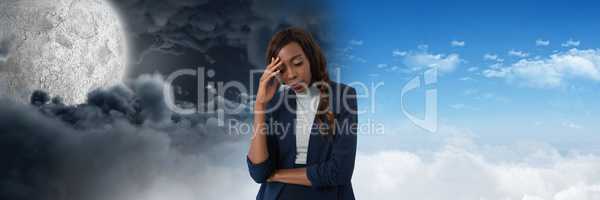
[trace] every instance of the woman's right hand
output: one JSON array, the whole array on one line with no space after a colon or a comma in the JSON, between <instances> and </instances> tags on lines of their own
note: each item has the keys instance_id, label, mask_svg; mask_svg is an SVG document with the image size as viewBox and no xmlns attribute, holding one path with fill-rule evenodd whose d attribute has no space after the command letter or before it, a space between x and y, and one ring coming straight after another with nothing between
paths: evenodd
<instances>
[{"instance_id":1,"label":"woman's right hand","mask_svg":"<svg viewBox=\"0 0 600 200\"><path fill-rule=\"evenodd\" d=\"M280 84L277 75L280 74L280 69L279 67L282 63L279 57L275 58L271 58L271 63L267 65L265 70L262 75L259 82L259 86L256 99L256 104L260 106L264 106L272 99Z\"/></svg>"}]
</instances>

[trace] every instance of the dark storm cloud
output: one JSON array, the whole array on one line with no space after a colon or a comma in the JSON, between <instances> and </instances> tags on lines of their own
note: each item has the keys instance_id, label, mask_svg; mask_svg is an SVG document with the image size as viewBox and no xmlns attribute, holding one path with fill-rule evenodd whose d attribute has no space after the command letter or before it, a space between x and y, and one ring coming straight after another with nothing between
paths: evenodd
<instances>
[{"instance_id":1,"label":"dark storm cloud","mask_svg":"<svg viewBox=\"0 0 600 200\"><path fill-rule=\"evenodd\" d=\"M264 69L264 59L267 42L274 33L284 27L293 26L302 27L312 32L325 48L330 42L332 19L325 3L316 0L304 1L283 1L267 0L263 1L241 0L203 0L199 1L191 0L180 1L176 0L113 0L116 6L121 12L126 25L129 30L132 47L133 62L128 77L136 77L141 74L158 72L166 76L179 69L195 69L199 67L215 70L215 76L211 77L211 81L239 81L245 85L255 84L258 80L251 80L250 69ZM179 92L174 96L179 100L196 101L197 93L205 88L196 88L196 77L181 78L174 82L174 87L178 87ZM235 93L227 99L238 98L239 94Z\"/></svg>"},{"instance_id":2,"label":"dark storm cloud","mask_svg":"<svg viewBox=\"0 0 600 200\"><path fill-rule=\"evenodd\" d=\"M262 60L267 40L274 32L283 27L290 26L297 26L305 28L314 33L316 37L322 40L326 40L329 29L331 19L326 10L325 4L318 1L311 1L287 2L272 0L255 1L247 0L220 0L216 1L202 0L170 0L166 1L160 0L121 0L114 3L123 10L124 18L131 32L138 37L152 37L149 41L144 41L148 47L140 50L141 59L150 51L156 51L178 55L182 53L181 48L189 48L206 54L211 47L220 46L238 47L248 50L249 61L256 66L261 66L265 63Z\"/></svg>"},{"instance_id":3,"label":"dark storm cloud","mask_svg":"<svg viewBox=\"0 0 600 200\"><path fill-rule=\"evenodd\" d=\"M227 127L218 126L218 119L212 114L200 113L188 115L175 115L165 105L163 95L163 84L161 76L144 75L126 86L120 85L105 89L99 89L89 93L87 102L81 105L65 106L56 97L49 100L50 95L42 91L37 91L32 96L32 105L25 105L6 100L0 100L0 199L138 199L157 191L149 191L169 179L171 183L191 181L189 177L204 178L194 184L182 187L210 187L209 182L215 177L205 174L210 169L220 166L240 165L242 159L236 160L222 161L218 159L236 154L243 155L243 149L226 145L244 142L247 137L241 133L229 133ZM240 121L248 120L243 114L238 116L229 116L225 119L235 118ZM205 189L192 189L200 192ZM187 174L182 178L180 173Z\"/></svg>"}]
</instances>

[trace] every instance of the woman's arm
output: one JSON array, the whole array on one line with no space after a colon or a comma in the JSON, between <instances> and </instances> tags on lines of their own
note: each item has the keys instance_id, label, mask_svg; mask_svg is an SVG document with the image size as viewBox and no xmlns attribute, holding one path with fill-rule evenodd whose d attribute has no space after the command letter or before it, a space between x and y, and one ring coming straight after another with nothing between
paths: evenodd
<instances>
[{"instance_id":1,"label":"woman's arm","mask_svg":"<svg viewBox=\"0 0 600 200\"><path fill-rule=\"evenodd\" d=\"M268 153L267 142L265 118L266 105L257 103L254 110L253 135L251 139L251 142L248 154L248 157L253 164L257 164L266 161L269 155Z\"/></svg>"},{"instance_id":2,"label":"woman's arm","mask_svg":"<svg viewBox=\"0 0 600 200\"><path fill-rule=\"evenodd\" d=\"M267 134L267 128L266 119L269 118L270 114L265 114L262 106L258 105L259 106L255 106L254 123L253 135L251 141L250 148L246 160L250 174L254 181L258 183L265 183L268 177L272 174L275 169L272 154L273 149L269 148L269 140Z\"/></svg>"},{"instance_id":3,"label":"woman's arm","mask_svg":"<svg viewBox=\"0 0 600 200\"><path fill-rule=\"evenodd\" d=\"M253 135L251 139L251 142L246 160L251 177L258 183L264 183L274 170L274 163L270 157L269 152L274 150L273 149L269 149L267 135L268 132L266 123L269 118L270 121L270 113L266 113L272 111L269 103L276 93L279 83L274 77L279 74L279 70L278 66L282 64L279 58L272 58L270 63L261 77L259 88L254 108Z\"/></svg>"},{"instance_id":4,"label":"woman's arm","mask_svg":"<svg viewBox=\"0 0 600 200\"><path fill-rule=\"evenodd\" d=\"M279 182L291 184L295 184L307 186L312 186L312 185L307 176L306 170L305 166L301 168L281 169L275 171L267 181L272 182Z\"/></svg>"}]
</instances>

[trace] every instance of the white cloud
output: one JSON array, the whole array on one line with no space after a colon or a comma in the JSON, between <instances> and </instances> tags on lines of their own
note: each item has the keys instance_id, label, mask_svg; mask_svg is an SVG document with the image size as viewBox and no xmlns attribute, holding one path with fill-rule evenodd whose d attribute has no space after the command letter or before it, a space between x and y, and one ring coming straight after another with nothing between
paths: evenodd
<instances>
[{"instance_id":1,"label":"white cloud","mask_svg":"<svg viewBox=\"0 0 600 200\"><path fill-rule=\"evenodd\" d=\"M479 91L475 89L467 89L463 91L463 94L466 95L472 95L478 93Z\"/></svg>"},{"instance_id":2,"label":"white cloud","mask_svg":"<svg viewBox=\"0 0 600 200\"><path fill-rule=\"evenodd\" d=\"M165 171L173 175L170 176L163 176L157 175L151 184L144 186L144 191L136 191L130 199L140 199L157 200L166 199L181 200L204 199L247 199L256 196L260 185L253 182L244 166L213 166L200 170L195 167L203 158L192 156L181 158L179 170ZM210 185L205 184L207 180L213 181ZM244 160L236 155L235 159ZM231 192L231 188L235 188L236 192ZM242 151L240 155L246 155Z\"/></svg>"},{"instance_id":3,"label":"white cloud","mask_svg":"<svg viewBox=\"0 0 600 200\"><path fill-rule=\"evenodd\" d=\"M570 39L560 45L563 47L576 47L580 45L580 41L573 40L571 37Z\"/></svg>"},{"instance_id":4,"label":"white cloud","mask_svg":"<svg viewBox=\"0 0 600 200\"><path fill-rule=\"evenodd\" d=\"M518 51L513 49L509 51L508 54L512 56L521 57L527 57L529 54L525 52L521 51Z\"/></svg>"},{"instance_id":5,"label":"white cloud","mask_svg":"<svg viewBox=\"0 0 600 200\"><path fill-rule=\"evenodd\" d=\"M407 55L407 52L405 51L401 51L398 49L396 49L392 51L392 56L403 56Z\"/></svg>"},{"instance_id":6,"label":"white cloud","mask_svg":"<svg viewBox=\"0 0 600 200\"><path fill-rule=\"evenodd\" d=\"M469 72L473 72L478 70L478 67L470 67L466 70Z\"/></svg>"},{"instance_id":7,"label":"white cloud","mask_svg":"<svg viewBox=\"0 0 600 200\"><path fill-rule=\"evenodd\" d=\"M368 61L364 58L353 55L347 55L347 58L350 60L362 63L366 63Z\"/></svg>"},{"instance_id":8,"label":"white cloud","mask_svg":"<svg viewBox=\"0 0 600 200\"><path fill-rule=\"evenodd\" d=\"M481 91L476 89L471 88L464 90L461 95L468 96L469 96L475 100L488 102L493 101L504 103L507 103L512 101L510 98L496 94L491 92Z\"/></svg>"},{"instance_id":9,"label":"white cloud","mask_svg":"<svg viewBox=\"0 0 600 200\"><path fill-rule=\"evenodd\" d=\"M501 62L505 61L497 56L499 55L487 53L485 54L484 54L483 58L485 59L483 60L488 60L500 62Z\"/></svg>"},{"instance_id":10,"label":"white cloud","mask_svg":"<svg viewBox=\"0 0 600 200\"><path fill-rule=\"evenodd\" d=\"M510 72L510 69L507 67L503 67L503 65L499 63L497 63L490 66L489 69L484 70L482 73L485 77L492 78L503 78L508 76Z\"/></svg>"},{"instance_id":11,"label":"white cloud","mask_svg":"<svg viewBox=\"0 0 600 200\"><path fill-rule=\"evenodd\" d=\"M566 52L550 55L549 58L544 58L522 59L515 63L509 66L493 65L490 68L483 71L483 75L487 77L504 78L510 82L516 82L527 86L543 88L552 88L562 86L567 79L584 79L596 81L600 81L600 49L592 49L584 50L572 49Z\"/></svg>"},{"instance_id":12,"label":"white cloud","mask_svg":"<svg viewBox=\"0 0 600 200\"><path fill-rule=\"evenodd\" d=\"M401 68L399 66L395 65L391 65L391 66L387 64L379 64L378 63L377 68L384 71L385 72L395 72L400 71ZM405 72L409 73L405 70L402 71L403 73Z\"/></svg>"},{"instance_id":13,"label":"white cloud","mask_svg":"<svg viewBox=\"0 0 600 200\"><path fill-rule=\"evenodd\" d=\"M438 151L417 153L398 150L388 150L370 154L359 152L352 182L357 199L392 199L400 197L404 199L417 199L440 200L454 199L477 200L485 199L494 200L535 200L539 199L552 200L593 200L600 198L600 157L595 155L588 155L572 154L562 155L555 149L546 145L479 146L468 140L459 139L449 142Z\"/></svg>"},{"instance_id":14,"label":"white cloud","mask_svg":"<svg viewBox=\"0 0 600 200\"><path fill-rule=\"evenodd\" d=\"M465 42L463 41L453 40L450 42L451 46L458 47L463 47L465 46Z\"/></svg>"},{"instance_id":15,"label":"white cloud","mask_svg":"<svg viewBox=\"0 0 600 200\"><path fill-rule=\"evenodd\" d=\"M450 105L450 107L456 110L479 110L478 108L468 105L460 103L456 103L458 104L454 104Z\"/></svg>"},{"instance_id":16,"label":"white cloud","mask_svg":"<svg viewBox=\"0 0 600 200\"><path fill-rule=\"evenodd\" d=\"M466 76L467 77L462 77L458 79L462 81L466 81L475 80L473 78Z\"/></svg>"},{"instance_id":17,"label":"white cloud","mask_svg":"<svg viewBox=\"0 0 600 200\"><path fill-rule=\"evenodd\" d=\"M476 100L483 101L488 101L492 100L497 102L506 103L510 102L511 100L510 98L503 96L490 92L483 92L485 93L477 94L479 95L472 97Z\"/></svg>"},{"instance_id":18,"label":"white cloud","mask_svg":"<svg viewBox=\"0 0 600 200\"><path fill-rule=\"evenodd\" d=\"M570 121L565 121L561 124L565 127L573 129L583 129L583 126L580 125Z\"/></svg>"},{"instance_id":19,"label":"white cloud","mask_svg":"<svg viewBox=\"0 0 600 200\"><path fill-rule=\"evenodd\" d=\"M465 107L467 105L463 104L454 104L450 105L451 108L459 110L457 109L461 109Z\"/></svg>"},{"instance_id":20,"label":"white cloud","mask_svg":"<svg viewBox=\"0 0 600 200\"><path fill-rule=\"evenodd\" d=\"M549 40L537 39L536 42L536 46L547 46L551 43L550 42Z\"/></svg>"},{"instance_id":21,"label":"white cloud","mask_svg":"<svg viewBox=\"0 0 600 200\"><path fill-rule=\"evenodd\" d=\"M337 48L334 55L338 58L337 59L353 61L354 62L366 63L368 61L364 58L353 54L354 46L358 46L355 44L362 44L362 41L351 40L348 45L342 48Z\"/></svg>"},{"instance_id":22,"label":"white cloud","mask_svg":"<svg viewBox=\"0 0 600 200\"><path fill-rule=\"evenodd\" d=\"M485 60L495 60L499 57L495 54L486 54L483 56Z\"/></svg>"},{"instance_id":23,"label":"white cloud","mask_svg":"<svg viewBox=\"0 0 600 200\"><path fill-rule=\"evenodd\" d=\"M387 64L378 64L376 65L377 69L378 69L382 70L386 72L394 72L399 70L400 68L396 65L391 65L391 66Z\"/></svg>"},{"instance_id":24,"label":"white cloud","mask_svg":"<svg viewBox=\"0 0 600 200\"><path fill-rule=\"evenodd\" d=\"M361 40L350 40L349 43L350 45L359 46L363 45L365 43Z\"/></svg>"},{"instance_id":25,"label":"white cloud","mask_svg":"<svg viewBox=\"0 0 600 200\"><path fill-rule=\"evenodd\" d=\"M432 54L425 52L418 52L416 53L410 53L406 56L404 60L404 64L406 65L414 71L423 69L428 68L437 68L441 72L450 72L454 70L462 61L462 60L458 54L451 54L447 55L441 54Z\"/></svg>"}]
</instances>

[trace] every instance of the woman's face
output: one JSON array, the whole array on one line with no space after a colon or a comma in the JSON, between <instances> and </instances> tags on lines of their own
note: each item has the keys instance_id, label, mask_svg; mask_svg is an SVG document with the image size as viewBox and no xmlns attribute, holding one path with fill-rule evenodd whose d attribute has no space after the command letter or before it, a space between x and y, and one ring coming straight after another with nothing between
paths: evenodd
<instances>
[{"instance_id":1,"label":"woman's face","mask_svg":"<svg viewBox=\"0 0 600 200\"><path fill-rule=\"evenodd\" d=\"M310 65L309 61L300 45L296 42L292 42L284 46L279 52L277 56L281 59L282 64L280 65L281 71L281 77L286 85L289 85L295 92L300 93L304 92L307 88L311 80L311 76Z\"/></svg>"}]
</instances>

